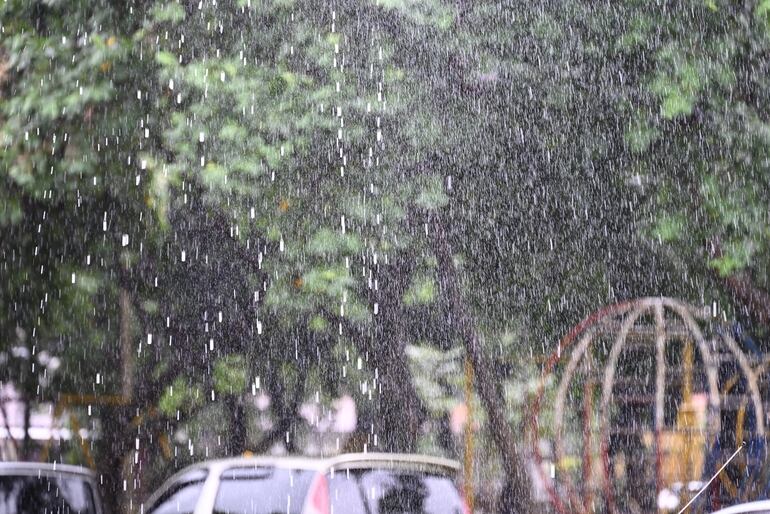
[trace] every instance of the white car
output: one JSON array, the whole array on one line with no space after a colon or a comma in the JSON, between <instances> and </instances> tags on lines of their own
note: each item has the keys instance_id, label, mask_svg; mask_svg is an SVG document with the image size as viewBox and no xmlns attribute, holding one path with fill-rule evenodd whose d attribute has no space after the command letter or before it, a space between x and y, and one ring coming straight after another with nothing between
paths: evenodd
<instances>
[{"instance_id":1,"label":"white car","mask_svg":"<svg viewBox=\"0 0 770 514\"><path fill-rule=\"evenodd\" d=\"M186 468L169 479L150 499L143 510L145 514L351 514L389 514L418 512L426 514L467 514L467 508L454 482L460 465L455 461L441 458L410 455L368 454L348 454L326 459L282 457L246 457L207 461Z\"/></svg>"},{"instance_id":2,"label":"white car","mask_svg":"<svg viewBox=\"0 0 770 514\"><path fill-rule=\"evenodd\" d=\"M770 500L763 500L754 502L746 503L729 507L717 511L712 514L746 514L750 513L759 514L770 514Z\"/></svg>"},{"instance_id":3,"label":"white car","mask_svg":"<svg viewBox=\"0 0 770 514\"><path fill-rule=\"evenodd\" d=\"M94 475L90 470L76 466L29 462L0 462L0 513L11 514L67 513L74 514L102 514L102 508Z\"/></svg>"}]
</instances>

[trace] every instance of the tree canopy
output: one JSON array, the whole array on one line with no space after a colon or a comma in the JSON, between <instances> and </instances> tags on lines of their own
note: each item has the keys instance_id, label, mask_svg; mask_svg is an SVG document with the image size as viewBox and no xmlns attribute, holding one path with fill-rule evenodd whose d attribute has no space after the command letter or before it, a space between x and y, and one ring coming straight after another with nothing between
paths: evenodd
<instances>
[{"instance_id":1,"label":"tree canopy","mask_svg":"<svg viewBox=\"0 0 770 514\"><path fill-rule=\"evenodd\" d=\"M700 303L719 300L729 315L748 320L762 334L770 320L765 265L768 255L768 58L770 3L759 2L623 2L267 1L7 1L0 7L0 207L2 288L0 294L0 348L5 379L19 386L29 404L56 401L66 392L121 397L119 405L100 410L102 469L121 465L130 473L133 439L187 449L179 433L217 434L226 440L215 452L266 451L279 442L291 452L304 429L296 413L306 398L325 404L345 393L355 398L359 417L357 445L404 452L424 448L425 423L447 416L449 407L424 394L439 383L451 398L459 386L410 363L409 355L450 355L455 371L464 355L476 368L476 390L507 478L506 510L524 508L524 458L516 425L522 397L510 398L508 383L525 384L537 371L538 361L581 316L610 301L644 295L678 295ZM252 401L257 389L269 393L272 428L253 430L260 413ZM201 455L170 458L161 471ZM200 421L219 416L228 421L211 429ZM48 366L52 354L63 366Z\"/></svg>"}]
</instances>

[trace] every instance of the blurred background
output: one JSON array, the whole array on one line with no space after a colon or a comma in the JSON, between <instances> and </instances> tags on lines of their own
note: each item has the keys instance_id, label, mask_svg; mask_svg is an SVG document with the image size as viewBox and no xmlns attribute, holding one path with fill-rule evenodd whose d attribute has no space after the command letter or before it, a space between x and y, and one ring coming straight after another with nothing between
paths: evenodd
<instances>
[{"instance_id":1,"label":"blurred background","mask_svg":"<svg viewBox=\"0 0 770 514\"><path fill-rule=\"evenodd\" d=\"M0 7L0 450L1 459L83 464L96 470L105 498L114 512L132 510L169 474L194 461L242 453L325 455L348 451L400 451L446 456L463 461L463 481L479 512L532 512L552 509L578 512L559 476L584 476L590 486L575 492L586 511L656 511L662 489L686 488L754 433L763 446L763 380L770 322L770 173L770 1L597 1L285 0L3 0ZM702 462L667 473L659 463L646 504L628 492L629 454L661 455L663 424L702 437L678 441ZM568 359L584 333L595 336L582 366L642 380L632 392L611 381L606 401L590 379L573 379ZM613 362L611 349L629 318L627 333L651 345L676 339L671 351ZM642 312L600 309L645 297L677 299ZM656 388L664 365L686 377ZM606 427L632 426L625 439L598 428L603 415ZM713 494L737 502L740 484ZM732 376L738 403L723 402ZM609 483L619 507L597 493ZM567 443L561 454L553 442L563 434ZM600 466L603 445L613 465ZM763 486L742 496L763 497ZM564 433L551 429L564 416ZM758 470L750 483L767 483Z\"/></svg>"}]
</instances>

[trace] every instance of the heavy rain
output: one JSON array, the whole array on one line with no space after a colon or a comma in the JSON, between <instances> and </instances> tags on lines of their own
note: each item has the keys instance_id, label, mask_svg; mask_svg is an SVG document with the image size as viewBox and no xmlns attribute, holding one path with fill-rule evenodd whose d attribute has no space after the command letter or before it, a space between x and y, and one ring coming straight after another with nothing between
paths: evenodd
<instances>
[{"instance_id":1,"label":"heavy rain","mask_svg":"<svg viewBox=\"0 0 770 514\"><path fill-rule=\"evenodd\" d=\"M0 0L0 514L454 514L485 513L672 514L770 512L770 458L767 452L770 394L770 0Z\"/></svg>"}]
</instances>

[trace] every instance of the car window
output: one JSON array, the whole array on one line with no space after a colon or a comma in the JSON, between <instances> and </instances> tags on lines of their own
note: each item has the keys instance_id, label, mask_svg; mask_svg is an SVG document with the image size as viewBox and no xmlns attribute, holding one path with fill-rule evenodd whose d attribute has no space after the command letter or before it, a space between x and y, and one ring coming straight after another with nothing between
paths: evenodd
<instances>
[{"instance_id":1,"label":"car window","mask_svg":"<svg viewBox=\"0 0 770 514\"><path fill-rule=\"evenodd\" d=\"M327 475L327 481L329 489L330 510L330 514L368 514L364 502L363 493L357 475L352 473L348 470L341 470Z\"/></svg>"},{"instance_id":2,"label":"car window","mask_svg":"<svg viewBox=\"0 0 770 514\"><path fill-rule=\"evenodd\" d=\"M300 514L315 472L304 470L295 470L261 466L234 468L225 471L221 476L214 509L215 514Z\"/></svg>"},{"instance_id":3,"label":"car window","mask_svg":"<svg viewBox=\"0 0 770 514\"><path fill-rule=\"evenodd\" d=\"M46 512L68 514L96 514L95 497L91 486L86 480L74 477L54 476L0 476L0 513L7 514L37 514Z\"/></svg>"},{"instance_id":4,"label":"car window","mask_svg":"<svg viewBox=\"0 0 770 514\"><path fill-rule=\"evenodd\" d=\"M362 471L358 480L365 496L369 509L369 514L462 514L463 510L462 500L451 479L445 476L398 470L380 470Z\"/></svg>"},{"instance_id":5,"label":"car window","mask_svg":"<svg viewBox=\"0 0 770 514\"><path fill-rule=\"evenodd\" d=\"M169 487L154 503L148 510L146 514L192 514L199 498L207 475L207 470L197 469L184 474L176 479Z\"/></svg>"}]
</instances>

